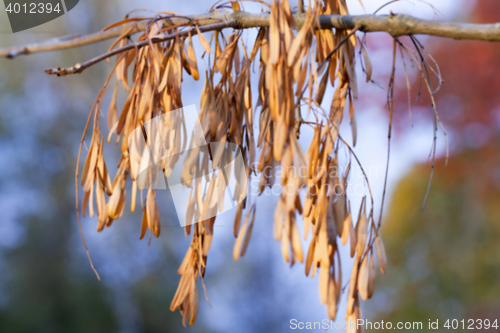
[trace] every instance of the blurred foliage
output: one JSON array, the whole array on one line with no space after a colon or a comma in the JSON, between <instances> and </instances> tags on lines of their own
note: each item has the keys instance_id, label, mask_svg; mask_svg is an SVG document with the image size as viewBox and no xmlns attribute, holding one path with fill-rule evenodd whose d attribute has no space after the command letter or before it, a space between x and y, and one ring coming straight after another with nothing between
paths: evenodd
<instances>
[{"instance_id":1,"label":"blurred foliage","mask_svg":"<svg viewBox=\"0 0 500 333\"><path fill-rule=\"evenodd\" d=\"M370 309L373 320L404 321L420 321L427 323L429 319L500 319L500 223L500 144L494 143L479 149L469 150L451 158L446 167L442 159L438 161L429 197L424 212L419 212L420 204L425 195L429 173L429 165L419 165L401 180L394 193L392 202L382 229L382 234L388 255L389 267L387 275L378 278L379 291L370 307L377 304L377 309Z\"/></svg>"},{"instance_id":2,"label":"blurred foliage","mask_svg":"<svg viewBox=\"0 0 500 333\"><path fill-rule=\"evenodd\" d=\"M67 248L67 238L71 228L64 229L60 228L48 232L44 229L48 224L46 220L32 216L27 224L25 244L5 254L9 279L7 284L8 296L7 306L0 308L0 332L108 332L116 330L117 324L112 310L106 297L105 286L90 276L76 280L71 279L65 267L69 258Z\"/></svg>"},{"instance_id":3,"label":"blurred foliage","mask_svg":"<svg viewBox=\"0 0 500 333\"><path fill-rule=\"evenodd\" d=\"M372 321L420 321L424 323L424 332L429 319L443 322L449 319L500 319L500 181L500 97L499 93L500 83L496 75L500 70L500 49L497 44L431 38L424 44L439 65L444 83L436 97L437 108L446 129L452 138L452 156L445 167L444 158L438 159L429 197L424 211L419 211L427 189L430 170L430 163L417 166L402 179L393 193L382 232L387 252L389 264L387 275L378 277L378 288L373 301L365 304ZM463 11L456 20L473 23L488 23L497 22L500 11L497 0L483 0L470 5L470 12ZM407 91L400 89L397 98L397 109L404 110L408 109ZM422 105L428 108L426 114L431 118L430 99L422 92ZM415 95L419 83L416 77L411 91ZM401 120L408 117L407 113L399 111L398 116ZM415 109L421 114L422 109Z\"/></svg>"},{"instance_id":4,"label":"blurred foliage","mask_svg":"<svg viewBox=\"0 0 500 333\"><path fill-rule=\"evenodd\" d=\"M69 268L73 258L69 250L71 235L75 226L71 224L74 219L73 197L68 196L67 184L72 183L72 172L68 169L63 168L63 172L58 172L51 162L56 163L61 160L70 145L67 138L73 127L68 116L62 116L50 126L43 126L27 135L11 122L12 119L4 119L8 130L0 134L2 152L11 149L19 153L9 161L16 171L13 176L1 175L6 183L14 181L16 187L21 187L27 197L19 196L21 208L16 223L23 230L22 236L12 247L2 249L2 289L0 313L0 332L108 332L117 330L117 323L104 284L100 283L91 274L75 277ZM18 111L20 115L35 117L29 110L19 105ZM3 196L10 196L6 191L13 191L12 186L0 187ZM23 98L23 90L9 89L16 97ZM33 149L28 156L23 156L27 145ZM41 205L39 213L33 213L29 210ZM29 192L35 190L37 194L34 199L29 197ZM24 140L31 142L25 146L15 141ZM20 146L14 147L6 147L7 143ZM70 167L72 163L68 160L65 164Z\"/></svg>"},{"instance_id":5,"label":"blurred foliage","mask_svg":"<svg viewBox=\"0 0 500 333\"><path fill-rule=\"evenodd\" d=\"M427 61L434 69L437 62L444 83L435 95L438 114L448 133L452 135L452 145L459 149L463 147L478 147L497 138L496 134L500 132L500 81L497 76L500 71L500 48L497 43L487 43L478 41L462 40L458 41L444 38L425 38L425 49L433 58L426 57ZM480 1L464 1L468 4L463 10L458 12L458 17L446 17L443 19L478 24L496 23L500 15L500 7L497 0L482 0ZM425 117L430 121L433 114L431 107L431 101L425 88L418 75L414 75L411 84L411 103L414 107L413 114L417 121L421 117ZM408 107L408 94L404 77L404 70L398 53L399 88L395 93L395 116L399 123L398 130L407 129L409 124ZM415 65L411 63L410 58L405 56L408 72L416 74ZM411 42L408 38L404 37L400 39L407 45L412 46ZM432 75L434 88L438 87L438 80ZM416 107L423 107L428 110L423 110Z\"/></svg>"}]
</instances>

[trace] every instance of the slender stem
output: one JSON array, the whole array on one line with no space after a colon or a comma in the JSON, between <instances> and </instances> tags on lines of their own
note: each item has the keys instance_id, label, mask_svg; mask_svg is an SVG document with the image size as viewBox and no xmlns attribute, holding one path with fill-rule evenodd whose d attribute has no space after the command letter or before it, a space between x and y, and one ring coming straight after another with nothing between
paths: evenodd
<instances>
[{"instance_id":1,"label":"slender stem","mask_svg":"<svg viewBox=\"0 0 500 333\"><path fill-rule=\"evenodd\" d=\"M390 157L391 145L392 123L393 115L393 110L394 102L393 104L394 94L395 67L396 55L396 45L397 39L395 38L393 42L393 53L392 70L389 85L389 94L388 98L389 110L389 118L388 139L388 143L387 160L382 199L379 218L377 230L380 229L382 221L383 215L383 211L386 194L388 176L389 168Z\"/></svg>"},{"instance_id":2,"label":"slender stem","mask_svg":"<svg viewBox=\"0 0 500 333\"><path fill-rule=\"evenodd\" d=\"M136 48L140 48L149 45L150 42L154 43L158 43L177 38L187 36L189 32L193 35L197 35L197 30L194 26L188 29L180 32L170 34L163 37L154 37L149 40L145 40L137 43L129 44L105 53L83 63L79 63L72 67L66 68L54 68L45 70L46 73L52 75L62 76L70 74L80 73L89 67L110 57L127 51ZM235 21L227 21L204 26L199 28L200 32L219 30L229 27L233 27L236 23Z\"/></svg>"}]
</instances>

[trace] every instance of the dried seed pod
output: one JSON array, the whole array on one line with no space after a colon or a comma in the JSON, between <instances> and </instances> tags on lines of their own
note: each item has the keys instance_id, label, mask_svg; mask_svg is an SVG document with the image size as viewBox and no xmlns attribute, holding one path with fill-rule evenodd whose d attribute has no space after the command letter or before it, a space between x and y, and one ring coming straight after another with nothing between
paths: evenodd
<instances>
[{"instance_id":1,"label":"dried seed pod","mask_svg":"<svg viewBox=\"0 0 500 333\"><path fill-rule=\"evenodd\" d=\"M281 186L282 190L274 215L274 237L280 242L283 259L292 265L304 259L298 215L304 222L304 241L309 240L304 273L313 277L320 269L320 300L327 305L328 316L335 319L342 288L338 242L345 246L349 239L351 256L356 256L347 297L349 318L361 318L358 294L364 299L371 297L375 283L373 248L365 249L368 238L374 240L382 272L386 270L385 250L375 228L368 228L373 219L373 212L367 210L367 198L363 202L355 230L347 191L350 162L344 175L331 173L341 167L346 158L340 153L345 145L349 148L349 161L354 154L338 133L349 100L349 112L354 146L357 140L357 126L354 111L358 91L354 62L356 38L350 30L317 30L318 15L347 15L345 0L324 0L307 8L301 27L294 38L293 30L297 28L288 0L273 0L270 6L269 27L261 27L250 53L236 28L226 39L220 30L215 30L209 44L197 25L206 25L205 20L182 20L174 15L167 18L152 17L137 41L142 45L117 55L116 74L128 95L121 112L117 110L118 84L114 90L107 116L108 143L115 132L122 151L116 178L112 184L104 161L99 121L102 93L96 101L94 130L82 174L81 184L84 188L83 209L94 215L93 199L96 203L100 230L122 215L124 211L128 173L149 164L163 146L168 153L185 151L189 142L184 117L167 116L173 111L182 107L183 69L195 79L199 79L198 64L191 35L196 33L206 53L211 53L210 43L214 42L214 54L209 56L204 86L200 98L200 118L205 142L233 142L240 146L246 169L247 182L237 182L233 197L238 203L233 230L236 240L232 257L237 260L246 253L253 229L256 207L252 204L241 227L242 212L247 202L246 195L251 175L260 177L259 192L263 193L266 187ZM197 316L198 302L197 280L205 275L206 262L213 238L215 215L227 207L223 199L227 180L219 170L232 160L222 149L201 149L195 152L187 150L180 179L190 190L186 211L184 235L192 235L191 244L178 271L181 276L170 310L180 309L185 323L194 324ZM141 240L149 228L158 238L161 226L154 187L148 186L140 234ZM313 125L314 135L305 155L297 139L304 124ZM329 111L321 108L329 81L336 87ZM131 211L135 209L137 187L145 188L141 179L132 174ZM160 161L165 177L172 175L179 157ZM131 25L112 47L130 44L128 37L136 25ZM128 137L137 127L143 130L144 147ZM154 132L148 127L160 114L165 121L164 129ZM371 79L372 65L365 49L361 44L367 79ZM257 93L252 93L251 77L258 67ZM227 178L244 167L241 163L227 172ZM234 12L242 11L237 1L230 1ZM301 188L307 189L303 203L298 193ZM113 26L136 22L131 17ZM255 133L254 118L258 119L259 133ZM155 181L157 176L150 173L145 178ZM341 188L344 193L335 193L335 187ZM172 18L179 19L173 27ZM260 59L255 58L260 49ZM307 117L302 114L307 108Z\"/></svg>"},{"instance_id":2,"label":"dried seed pod","mask_svg":"<svg viewBox=\"0 0 500 333\"><path fill-rule=\"evenodd\" d=\"M156 203L156 196L154 190L150 189L149 188L146 200L146 205L145 210L146 208L147 221L149 229L153 232L156 237L159 237L161 228L159 211L158 207Z\"/></svg>"},{"instance_id":3,"label":"dried seed pod","mask_svg":"<svg viewBox=\"0 0 500 333\"><path fill-rule=\"evenodd\" d=\"M329 275L328 285L328 289L327 294L328 292L327 301L327 309L328 315L330 320L335 320L337 311L337 305L338 301L337 296L339 294L337 290L337 287L333 273Z\"/></svg>"},{"instance_id":4,"label":"dried seed pod","mask_svg":"<svg viewBox=\"0 0 500 333\"><path fill-rule=\"evenodd\" d=\"M370 273L368 253L362 258L361 265L359 269L358 278L357 283L358 281L358 289L360 297L364 300L368 299L369 291L369 287Z\"/></svg>"},{"instance_id":5,"label":"dried seed pod","mask_svg":"<svg viewBox=\"0 0 500 333\"><path fill-rule=\"evenodd\" d=\"M110 219L115 220L120 218L123 213L124 208L125 204L126 192L124 181L117 181L114 186L112 195L110 196L107 204L107 208L108 214Z\"/></svg>"},{"instance_id":6,"label":"dried seed pod","mask_svg":"<svg viewBox=\"0 0 500 333\"><path fill-rule=\"evenodd\" d=\"M187 57L187 59L191 73L191 74L195 80L199 80L199 75L197 63L196 56L192 41L191 34L189 33Z\"/></svg>"},{"instance_id":7,"label":"dried seed pod","mask_svg":"<svg viewBox=\"0 0 500 333\"><path fill-rule=\"evenodd\" d=\"M116 102L118 87L118 82L115 86L112 97L108 112L108 116L107 121L108 128L112 133L112 130L117 122L117 106Z\"/></svg>"},{"instance_id":8,"label":"dried seed pod","mask_svg":"<svg viewBox=\"0 0 500 333\"><path fill-rule=\"evenodd\" d=\"M384 274L386 273L387 265L387 261L385 249L384 245L381 238L377 235L375 239L375 244L379 262L381 272Z\"/></svg>"},{"instance_id":9,"label":"dried seed pod","mask_svg":"<svg viewBox=\"0 0 500 333\"><path fill-rule=\"evenodd\" d=\"M313 263L314 254L316 242L316 239L314 235L312 240L311 240L307 254L305 268L305 275L308 276L310 272L312 263Z\"/></svg>"},{"instance_id":10,"label":"dried seed pod","mask_svg":"<svg viewBox=\"0 0 500 333\"><path fill-rule=\"evenodd\" d=\"M361 256L357 255L352 269L351 274L349 285L349 288L347 296L347 309L346 316L349 316L355 312L355 305L357 298L358 293L357 286L357 281L358 277L359 267Z\"/></svg>"},{"instance_id":11,"label":"dried seed pod","mask_svg":"<svg viewBox=\"0 0 500 333\"><path fill-rule=\"evenodd\" d=\"M367 51L366 50L365 46L361 43L360 42L363 58L365 66L366 78L366 82L368 82L371 80L372 72L372 64Z\"/></svg>"},{"instance_id":12,"label":"dried seed pod","mask_svg":"<svg viewBox=\"0 0 500 333\"><path fill-rule=\"evenodd\" d=\"M250 239L253 227L255 216L255 206L253 206L248 212L246 216L245 220L240 230L237 238L235 244L233 252L233 258L236 262L240 256L243 256L246 251L247 246Z\"/></svg>"},{"instance_id":13,"label":"dried seed pod","mask_svg":"<svg viewBox=\"0 0 500 333\"><path fill-rule=\"evenodd\" d=\"M211 53L211 49L209 44L204 37L198 27L197 25L196 28L200 42L202 46L205 50L205 52L210 53Z\"/></svg>"},{"instance_id":14,"label":"dried seed pod","mask_svg":"<svg viewBox=\"0 0 500 333\"><path fill-rule=\"evenodd\" d=\"M360 209L360 213L357 224L356 225L356 233L357 241L356 250L358 253L358 255L362 255L364 251L366 245L368 228L368 221L366 215L366 198L364 198Z\"/></svg>"}]
</instances>

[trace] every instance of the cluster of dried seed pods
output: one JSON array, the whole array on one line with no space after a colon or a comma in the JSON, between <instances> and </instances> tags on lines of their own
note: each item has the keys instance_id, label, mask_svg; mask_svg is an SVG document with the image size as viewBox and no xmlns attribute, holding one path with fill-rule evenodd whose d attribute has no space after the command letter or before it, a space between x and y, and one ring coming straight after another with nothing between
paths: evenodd
<instances>
[{"instance_id":1,"label":"cluster of dried seed pods","mask_svg":"<svg viewBox=\"0 0 500 333\"><path fill-rule=\"evenodd\" d=\"M83 214L87 209L94 216L93 200L97 203L98 232L123 214L126 196L125 184L130 175L132 183L131 210L135 209L137 191L144 189L132 171L144 162L148 150L128 138L137 127L145 130L145 123L159 116L165 116L165 133L159 133L168 152L184 151L191 133L187 133L181 116L168 115L170 111L182 108L181 88L184 74L190 75L197 81L200 77L192 34L197 34L208 64L200 102L200 118L206 143L229 142L239 145L246 163L248 183L251 176L259 177L259 193L277 184L283 189L277 202L274 218L274 236L280 243L284 259L291 264L305 261L298 222L303 221L303 238L309 241L305 264L305 274L314 276L319 269L320 301L327 305L328 318L335 319L343 288L339 246L350 242L350 253L355 259L347 295L348 303L346 319L360 318L360 297L364 300L372 296L375 278L374 253L377 252L381 271L386 272L385 252L373 216L373 200L364 197L356 222L354 221L347 192L351 157L343 173L339 165L339 150L347 146L352 157L352 150L340 136L338 130L348 104L354 145L357 137L354 102L358 95L354 60L357 41L353 31L317 29L318 15L349 14L344 0L322 0L307 7L304 22L296 34L297 26L288 0L275 0L269 5L270 25L260 29L253 47L249 50L241 38L242 30L233 29L227 38L218 29L207 42L195 22L172 26L168 19L176 14L164 13L149 19L148 27L136 42L148 41L142 47L130 48L118 55L113 71L117 80L108 114L109 143L116 135L116 144L121 143L122 154L115 179L112 184L103 157L103 139L99 123L103 95L112 75L108 78L93 108L94 122L92 139L83 171L82 182L84 187ZM183 183L192 188L186 214L188 222L200 216L213 216L185 228L187 234L192 234L191 245L178 271L181 276L178 288L171 305L171 310L180 309L185 323L195 324L198 304L197 278L204 279L207 257L213 237L215 217L207 211L221 208L216 199L222 186L222 173L208 177L205 190L195 179L211 163L214 167L227 162L230 157L216 151L186 157L182 175ZM256 205L250 197L238 205L234 224L235 244L232 257L237 260L246 253L254 224ZM160 233L160 218L154 189L148 188L142 202L143 216L140 238L144 237L148 228L157 238ZM311 126L314 134L305 155L298 141L301 126ZM135 24L145 18L127 19L112 26L130 24L130 31L122 35L111 48L132 43L128 37ZM251 70L257 61L259 77L256 104L252 99ZM128 94L122 110L118 113L116 99L119 82ZM161 167L167 178L179 160L175 158L161 160ZM330 84L335 90L329 110L322 107L326 89ZM230 7L223 3L212 11L240 10L240 4L233 1ZM240 184L236 196L240 202L246 195L246 184ZM371 75L371 66L366 51L363 48L367 75ZM254 133L254 118L258 120L258 134ZM158 138L151 134L147 140L154 141ZM169 35L176 36L169 39L158 39ZM243 210L247 211L242 225Z\"/></svg>"}]
</instances>

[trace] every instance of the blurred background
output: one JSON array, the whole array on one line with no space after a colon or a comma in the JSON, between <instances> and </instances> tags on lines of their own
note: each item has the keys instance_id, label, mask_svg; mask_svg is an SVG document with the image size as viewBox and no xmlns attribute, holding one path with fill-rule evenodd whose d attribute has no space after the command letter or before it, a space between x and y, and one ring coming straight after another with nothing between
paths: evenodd
<instances>
[{"instance_id":1,"label":"blurred background","mask_svg":"<svg viewBox=\"0 0 500 333\"><path fill-rule=\"evenodd\" d=\"M80 236L74 208L74 172L80 139L88 113L111 67L103 62L80 74L60 78L46 75L44 69L57 66L66 67L91 58L106 51L111 42L106 41L94 45L0 61L0 332L281 332L290 330L290 320L317 321L327 318L326 309L320 304L317 278L305 278L301 264L290 268L282 259L279 245L272 236L272 215L275 199L270 196L258 201L256 225L246 256L236 263L232 259L232 211L219 216L205 279L210 306L200 294L200 312L196 325L183 329L179 313L170 313L169 306L178 283L177 269L189 244L182 229L168 218L173 213L168 203L161 207L162 233L159 239L139 241L141 213L126 210L122 218L101 233L96 233L96 219L82 218L82 225L92 259L101 277L100 283L90 268ZM423 321L439 319L500 319L500 158L500 61L500 44L419 37L420 41L439 64L444 84L436 96L436 104L448 136L451 156L446 167L444 136L438 136L438 156L434 178L425 210L420 212L431 171L429 155L433 140L432 111L425 93L417 100L418 76L410 62L406 63L412 88L412 123L408 111L408 97L402 62L398 54L395 117L385 214L381 231L388 255L389 269L386 275L378 274L375 296L362 305L364 315L371 321ZM383 34L367 35L367 48L373 63L375 84L362 84L357 108L359 136L355 151L367 170L377 206L381 202L387 154L388 115L386 101L393 41ZM205 0L177 1L81 0L75 9L51 22L23 32L12 34L5 11L0 10L0 48L70 34L84 34L100 30L135 9L197 14L207 11L213 3ZM422 18L477 23L499 22L500 10L496 0L435 0L432 8L421 1L395 2L378 13L408 13ZM183 95L185 105L199 104L199 92L203 84L186 78ZM372 1L361 8L357 0L347 0L351 14L372 13L386 1ZM107 155L116 160L118 149L110 145L104 147ZM343 255L344 272L349 272L352 261ZM251 44L256 32L248 32L244 43ZM342 129L346 138L351 138L347 120ZM338 321L344 321L344 306L338 312ZM365 81L358 61L359 82ZM305 132L301 141L306 143L311 134ZM261 7L245 4L247 10ZM352 198L355 208L361 198ZM167 202L167 193L158 193Z\"/></svg>"}]
</instances>

